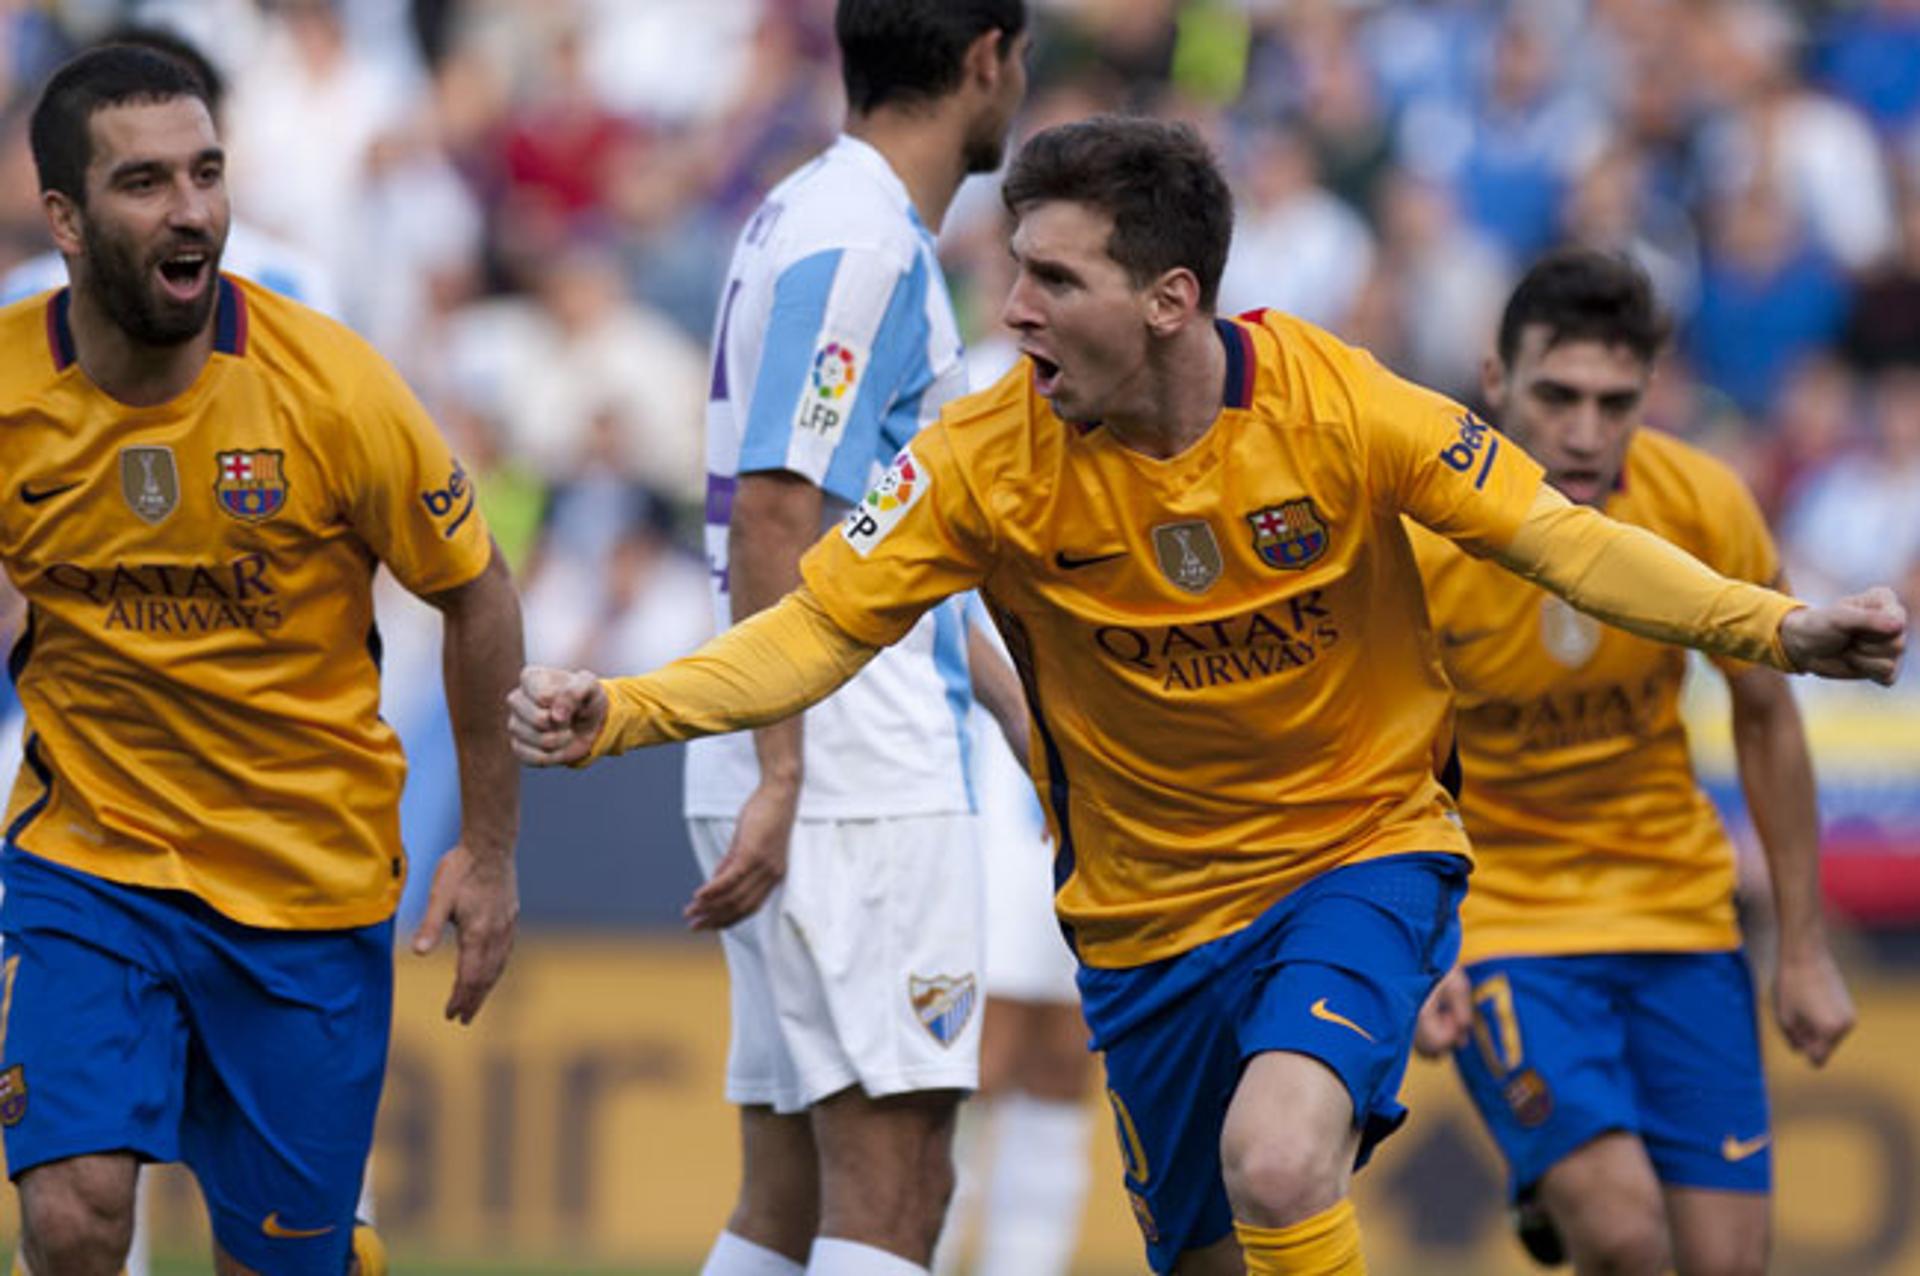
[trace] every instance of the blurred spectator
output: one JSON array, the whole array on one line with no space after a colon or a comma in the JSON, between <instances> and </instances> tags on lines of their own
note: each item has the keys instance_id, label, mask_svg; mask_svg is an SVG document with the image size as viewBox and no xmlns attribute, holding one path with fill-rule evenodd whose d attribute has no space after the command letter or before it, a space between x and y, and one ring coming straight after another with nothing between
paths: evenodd
<instances>
[{"instance_id":1,"label":"blurred spectator","mask_svg":"<svg viewBox=\"0 0 1920 1276\"><path fill-rule=\"evenodd\" d=\"M1275 125L1257 129L1245 144L1247 175L1242 179L1231 253L1220 287L1220 309L1229 313L1267 306L1337 330L1344 326L1372 269L1374 252L1371 232L1353 209L1316 183L1315 159L1304 138L1293 128Z\"/></svg>"},{"instance_id":2,"label":"blurred spectator","mask_svg":"<svg viewBox=\"0 0 1920 1276\"><path fill-rule=\"evenodd\" d=\"M1481 358L1490 346L1509 287L1511 265L1487 238L1460 220L1451 193L1439 184L1398 173L1382 182L1377 213L1381 232L1380 268L1375 273L1372 302L1385 312L1351 334L1402 374L1471 402L1478 395Z\"/></svg>"},{"instance_id":3,"label":"blurred spectator","mask_svg":"<svg viewBox=\"0 0 1920 1276\"><path fill-rule=\"evenodd\" d=\"M1853 300L1845 330L1844 347L1849 357L1866 368L1875 369L1894 363L1920 364L1920 167L1903 183L1899 211L1897 247L1893 253L1865 276ZM1920 62L1913 70L1920 78Z\"/></svg>"},{"instance_id":4,"label":"blurred spectator","mask_svg":"<svg viewBox=\"0 0 1920 1276\"><path fill-rule=\"evenodd\" d=\"M1894 136L1920 127L1920 9L1910 0L1869 0L1865 5L1836 12L1815 59L1816 75L1823 87L1860 109L1885 135Z\"/></svg>"},{"instance_id":5,"label":"blurred spectator","mask_svg":"<svg viewBox=\"0 0 1920 1276\"><path fill-rule=\"evenodd\" d=\"M1872 386L1871 430L1863 445L1846 452L1807 479L1800 496L1787 511L1783 526L1785 559L1797 593L1812 600L1825 601L1878 584L1897 583L1911 591L1920 567L1920 428L1920 365L1899 365L1881 372Z\"/></svg>"},{"instance_id":6,"label":"blurred spectator","mask_svg":"<svg viewBox=\"0 0 1920 1276\"><path fill-rule=\"evenodd\" d=\"M502 423L508 446L554 483L573 479L590 463L639 481L683 503L697 502L703 490L701 435L706 386L705 363L699 350L668 321L633 302L626 293L618 261L604 245L576 240L543 262L533 297L489 299L455 316L450 324L455 378L472 393L475 404Z\"/></svg>"},{"instance_id":7,"label":"blurred spectator","mask_svg":"<svg viewBox=\"0 0 1920 1276\"><path fill-rule=\"evenodd\" d=\"M1529 259L1559 239L1561 207L1575 176L1596 156L1604 137L1603 123L1591 103L1561 88L1558 51L1533 10L1514 8L1499 28L1484 83L1465 98L1432 98L1414 103L1407 112L1400 135L1400 161L1424 176L1452 184L1467 219L1491 237L1516 261Z\"/></svg>"},{"instance_id":8,"label":"blurred spectator","mask_svg":"<svg viewBox=\"0 0 1920 1276\"><path fill-rule=\"evenodd\" d=\"M1799 358L1836 338L1845 317L1845 280L1830 260L1801 234L1792 214L1771 186L1758 185L1721 203L1712 227L1717 231L1703 273L1700 304L1691 331L1691 353L1701 374L1725 391L1750 417L1763 418L1781 377Z\"/></svg>"},{"instance_id":9,"label":"blurred spectator","mask_svg":"<svg viewBox=\"0 0 1920 1276\"><path fill-rule=\"evenodd\" d=\"M1757 184L1769 184L1823 252L1850 270L1861 270L1878 260L1893 243L1893 220L1886 166L1873 134L1859 114L1844 103L1804 86L1795 63L1798 35L1790 14L1763 0L1717 0L1698 31L1695 76L1721 108L1705 137L1705 158L1711 190L1720 195L1738 194Z\"/></svg>"},{"instance_id":10,"label":"blurred spectator","mask_svg":"<svg viewBox=\"0 0 1920 1276\"><path fill-rule=\"evenodd\" d=\"M405 128L409 103L403 83L349 46L341 15L331 0L274 0L259 46L235 70L225 141L230 157L228 182L236 209L315 259L348 300L348 318L356 318L351 299L363 294L360 281L377 276L388 266L366 250L363 221L370 152L379 137Z\"/></svg>"}]
</instances>

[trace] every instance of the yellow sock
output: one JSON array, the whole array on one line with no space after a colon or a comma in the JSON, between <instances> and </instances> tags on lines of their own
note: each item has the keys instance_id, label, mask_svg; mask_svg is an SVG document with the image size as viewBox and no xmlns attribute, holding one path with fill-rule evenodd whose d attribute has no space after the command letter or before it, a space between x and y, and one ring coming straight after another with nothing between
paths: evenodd
<instances>
[{"instance_id":1,"label":"yellow sock","mask_svg":"<svg viewBox=\"0 0 1920 1276\"><path fill-rule=\"evenodd\" d=\"M1262 1228L1236 1220L1234 1227L1243 1252L1246 1276L1367 1276L1361 1249L1360 1234L1351 1200L1342 1200L1332 1207L1298 1223L1280 1228Z\"/></svg>"}]
</instances>

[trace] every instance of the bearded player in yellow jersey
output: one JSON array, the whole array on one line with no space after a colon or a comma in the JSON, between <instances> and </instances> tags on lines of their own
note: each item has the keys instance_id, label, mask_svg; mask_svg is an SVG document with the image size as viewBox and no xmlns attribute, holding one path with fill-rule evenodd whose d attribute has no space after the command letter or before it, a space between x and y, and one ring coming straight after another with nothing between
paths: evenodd
<instances>
[{"instance_id":1,"label":"bearded player in yellow jersey","mask_svg":"<svg viewBox=\"0 0 1920 1276\"><path fill-rule=\"evenodd\" d=\"M1229 321L1212 313L1232 220L1225 181L1192 129L1151 120L1102 118L1043 131L1025 145L1005 181L1018 273L1004 312L1027 357L991 390L956 401L899 455L889 475L803 561L803 587L692 656L647 677L600 680L582 671L529 669L508 702L516 752L535 765L578 764L642 745L772 721L826 695L942 596L978 587L1025 679L1034 721L1029 764L1056 837L1057 912L1079 955L1085 1011L1105 1064L1132 1197L1156 1271L1354 1274L1364 1270L1347 1186L1357 1162L1405 1117L1395 1098L1422 1000L1453 959L1470 849L1442 780L1452 712L1401 513L1640 630L1752 659L1846 676L1891 677L1904 641L1904 617L1888 592L1823 610L1723 578L1651 536L1564 501L1522 450L1447 400L1394 378L1368 356L1301 322L1270 314Z\"/></svg>"},{"instance_id":2,"label":"bearded player in yellow jersey","mask_svg":"<svg viewBox=\"0 0 1920 1276\"><path fill-rule=\"evenodd\" d=\"M1458 739L1465 777L1460 806L1479 861L1463 911L1463 967L1443 981L1422 1021L1422 1050L1453 1049L1469 1091L1509 1163L1524 1239L1538 1258L1570 1257L1579 1272L1739 1275L1764 1272L1768 1258L1769 1126L1752 988L1734 916L1734 850L1693 774L1678 703L1687 664L1680 651L1598 626L1554 598L1415 528L1412 533L1444 662L1459 695ZM1571 249L1536 264L1510 298L1483 384L1498 427L1546 466L1548 481L1569 498L1661 535L1732 578L1777 585L1781 565L1759 510L1737 477L1718 461L1637 421L1665 329L1644 273L1625 259ZM1716 656L1730 688L1737 762L1771 873L1780 932L1774 1011L1789 1043L1818 1066L1852 1027L1854 1011L1821 929L1814 783L1802 727L1786 679L1774 668Z\"/></svg>"},{"instance_id":3,"label":"bearded player in yellow jersey","mask_svg":"<svg viewBox=\"0 0 1920 1276\"><path fill-rule=\"evenodd\" d=\"M446 676L463 796L463 841L442 859L416 949L456 925L461 959L447 1014L468 1021L504 968L514 929L518 775L495 713L521 662L519 607L462 469L395 372L351 332L298 304L217 271L229 221L223 157L200 80L181 62L146 47L104 46L78 56L49 81L30 123L44 209L72 286L0 309L0 561L31 609L10 665L27 718L25 762L7 808L0 864L0 1125L21 1204L25 1266L38 1276L110 1276L126 1255L141 1163L184 1160L206 1196L221 1276L376 1276L384 1262L353 1218L385 1066L392 993L391 921L405 875L397 812L405 765L394 733L381 721L371 579L380 564L444 613Z\"/></svg>"}]
</instances>

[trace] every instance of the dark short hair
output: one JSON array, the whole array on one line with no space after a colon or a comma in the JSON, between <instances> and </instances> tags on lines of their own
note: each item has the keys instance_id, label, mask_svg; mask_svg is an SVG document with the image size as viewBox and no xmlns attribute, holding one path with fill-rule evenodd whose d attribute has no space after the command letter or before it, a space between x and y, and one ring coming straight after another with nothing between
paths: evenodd
<instances>
[{"instance_id":1,"label":"dark short hair","mask_svg":"<svg viewBox=\"0 0 1920 1276\"><path fill-rule=\"evenodd\" d=\"M1501 362L1511 368L1527 327L1540 326L1547 330L1547 349L1569 341L1596 341L1606 346L1624 346L1645 363L1656 359L1670 334L1669 322L1656 300L1648 274L1627 255L1584 248L1563 248L1549 253L1534 264L1515 289L1503 313L1498 334L1498 351Z\"/></svg>"},{"instance_id":2,"label":"dark short hair","mask_svg":"<svg viewBox=\"0 0 1920 1276\"><path fill-rule=\"evenodd\" d=\"M1209 148L1188 124L1138 117L1100 116L1043 130L1028 141L1015 158L1002 188L1005 205L1016 217L1034 205L1056 201L1075 202L1107 213L1114 223L1106 252L1140 286L1174 268L1190 269L1199 281L1202 308L1213 309L1232 236L1233 206L1228 186Z\"/></svg>"},{"instance_id":3,"label":"dark short hair","mask_svg":"<svg viewBox=\"0 0 1920 1276\"><path fill-rule=\"evenodd\" d=\"M838 0L834 22L849 108L857 115L891 104L933 101L953 91L961 82L965 51L984 33L997 30L1003 34L1003 56L1026 24L1025 0Z\"/></svg>"},{"instance_id":4,"label":"dark short hair","mask_svg":"<svg viewBox=\"0 0 1920 1276\"><path fill-rule=\"evenodd\" d=\"M197 98L213 112L208 85L187 61L143 44L104 44L78 54L56 71L45 87L29 123L31 147L42 191L58 191L84 204L86 170L91 158L90 118L99 110L131 104L159 103L183 97Z\"/></svg>"}]
</instances>

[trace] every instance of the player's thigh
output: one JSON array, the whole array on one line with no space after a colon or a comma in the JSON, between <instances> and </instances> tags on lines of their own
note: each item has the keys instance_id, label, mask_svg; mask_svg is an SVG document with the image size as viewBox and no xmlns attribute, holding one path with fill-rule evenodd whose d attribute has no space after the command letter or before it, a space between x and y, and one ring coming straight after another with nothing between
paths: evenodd
<instances>
[{"instance_id":1,"label":"player's thigh","mask_svg":"<svg viewBox=\"0 0 1920 1276\"><path fill-rule=\"evenodd\" d=\"M1276 1050L1249 1059L1228 1109L1221 1143L1226 1185L1238 1220L1264 1227L1287 1226L1333 1206L1346 1195L1361 1136L1347 1082L1315 1057Z\"/></svg>"},{"instance_id":2,"label":"player's thigh","mask_svg":"<svg viewBox=\"0 0 1920 1276\"><path fill-rule=\"evenodd\" d=\"M389 923L344 932L259 932L210 916L183 977L194 1026L181 1152L201 1183L216 1241L237 1263L272 1276L334 1276L345 1270L386 1060L392 1008L392 927Z\"/></svg>"},{"instance_id":3,"label":"player's thigh","mask_svg":"<svg viewBox=\"0 0 1920 1276\"><path fill-rule=\"evenodd\" d=\"M1664 1271L1668 1253L1666 1218L1660 1186L1639 1137L1624 1130L1601 1134L1558 1159L1539 1180L1538 1192L1576 1263L1592 1264L1597 1270L1639 1273Z\"/></svg>"},{"instance_id":4,"label":"player's thigh","mask_svg":"<svg viewBox=\"0 0 1920 1276\"><path fill-rule=\"evenodd\" d=\"M1457 1069L1473 1103L1508 1164L1511 1192L1516 1194L1535 1185L1564 1158L1614 1130L1638 1134L1641 1119L1626 1055L1624 1022L1615 993L1614 971L1605 957L1503 958L1467 966L1474 1012L1469 1041L1454 1055Z\"/></svg>"},{"instance_id":5,"label":"player's thigh","mask_svg":"<svg viewBox=\"0 0 1920 1276\"><path fill-rule=\"evenodd\" d=\"M1688 1188L1670 1188L1665 1195L1675 1267L1680 1276L1759 1276L1767 1270L1771 1247L1771 1220L1770 1197L1764 1194Z\"/></svg>"},{"instance_id":6,"label":"player's thigh","mask_svg":"<svg viewBox=\"0 0 1920 1276\"><path fill-rule=\"evenodd\" d=\"M17 1175L24 1245L33 1252L79 1245L89 1248L123 1249L131 1240L134 1224L139 1167L134 1154L119 1152L77 1156L40 1164Z\"/></svg>"},{"instance_id":7,"label":"player's thigh","mask_svg":"<svg viewBox=\"0 0 1920 1276\"><path fill-rule=\"evenodd\" d=\"M1398 1100L1421 1005L1458 950L1457 907L1464 888L1464 864L1449 855L1406 855L1364 862L1327 873L1299 890L1291 900L1292 914L1267 937L1250 939L1244 959L1258 969L1257 995L1240 1009L1236 1030L1243 1060L1269 1051L1314 1059L1346 1088L1352 1122L1360 1130L1359 1163L1403 1122L1407 1112ZM1275 1140L1301 1133L1296 1128L1274 1131Z\"/></svg>"},{"instance_id":8,"label":"player's thigh","mask_svg":"<svg viewBox=\"0 0 1920 1276\"><path fill-rule=\"evenodd\" d=\"M853 1083L871 1097L939 1090L972 1090L978 1086L982 953L979 867L971 816L957 814L850 821L800 821L795 827L783 908L769 965L784 1040L811 1104Z\"/></svg>"},{"instance_id":9,"label":"player's thigh","mask_svg":"<svg viewBox=\"0 0 1920 1276\"><path fill-rule=\"evenodd\" d=\"M1742 952L1648 955L1631 959L1622 972L1628 1010L1627 1050L1643 1120L1642 1135L1661 1182L1671 1187L1767 1195L1771 1189L1772 1156L1770 1118L1761 1057L1756 1004L1751 977Z\"/></svg>"}]
</instances>

